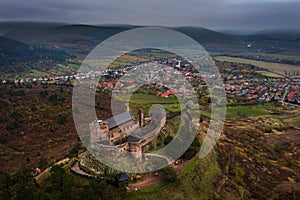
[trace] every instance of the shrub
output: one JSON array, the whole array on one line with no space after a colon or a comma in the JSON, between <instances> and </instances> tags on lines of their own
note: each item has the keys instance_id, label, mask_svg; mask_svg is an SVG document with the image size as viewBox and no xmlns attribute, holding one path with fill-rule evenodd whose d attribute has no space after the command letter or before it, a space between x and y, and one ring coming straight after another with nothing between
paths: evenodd
<instances>
[{"instance_id":1,"label":"shrub","mask_svg":"<svg viewBox=\"0 0 300 200\"><path fill-rule=\"evenodd\" d=\"M182 156L183 159L185 160L189 160L193 158L198 152L200 147L200 144L197 138L195 138L192 143L190 147L188 149Z\"/></svg>"},{"instance_id":2,"label":"shrub","mask_svg":"<svg viewBox=\"0 0 300 200\"><path fill-rule=\"evenodd\" d=\"M60 114L57 119L58 124L62 125L65 124L66 120L66 116L65 116L61 114Z\"/></svg>"},{"instance_id":3,"label":"shrub","mask_svg":"<svg viewBox=\"0 0 300 200\"><path fill-rule=\"evenodd\" d=\"M9 123L6 127L5 126L6 130L10 131L18 128L21 126L15 121L13 122L10 124Z\"/></svg>"},{"instance_id":4,"label":"shrub","mask_svg":"<svg viewBox=\"0 0 300 200\"><path fill-rule=\"evenodd\" d=\"M169 135L164 139L164 144L166 145L170 143L173 139L173 137Z\"/></svg>"},{"instance_id":5,"label":"shrub","mask_svg":"<svg viewBox=\"0 0 300 200\"><path fill-rule=\"evenodd\" d=\"M77 157L79 152L80 144L78 143L76 143L73 147L69 152L69 153L68 157L71 158Z\"/></svg>"},{"instance_id":6,"label":"shrub","mask_svg":"<svg viewBox=\"0 0 300 200\"><path fill-rule=\"evenodd\" d=\"M50 102L53 106L57 105L58 100L58 96L56 92L54 95L49 96L49 100Z\"/></svg>"},{"instance_id":7,"label":"shrub","mask_svg":"<svg viewBox=\"0 0 300 200\"><path fill-rule=\"evenodd\" d=\"M177 179L177 175L173 168L172 169L169 165L168 167L164 168L161 170L160 171L162 175L164 181L169 182L175 182Z\"/></svg>"}]
</instances>

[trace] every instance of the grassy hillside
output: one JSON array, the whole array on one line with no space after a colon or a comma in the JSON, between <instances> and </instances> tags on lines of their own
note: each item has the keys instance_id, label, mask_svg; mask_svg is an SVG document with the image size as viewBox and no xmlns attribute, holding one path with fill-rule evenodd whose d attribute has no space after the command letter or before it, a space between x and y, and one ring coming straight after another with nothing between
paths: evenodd
<instances>
[{"instance_id":1,"label":"grassy hillside","mask_svg":"<svg viewBox=\"0 0 300 200\"><path fill-rule=\"evenodd\" d=\"M222 173L218 165L215 152L213 152L204 159L195 158L194 160L189 161L189 163L178 179L175 183L162 183L153 188L147 190L135 192L131 192L127 195L126 199L134 200L138 200L142 199L146 200L155 199L194 199L203 200L208 199L213 196L213 182L216 177Z\"/></svg>"}]
</instances>

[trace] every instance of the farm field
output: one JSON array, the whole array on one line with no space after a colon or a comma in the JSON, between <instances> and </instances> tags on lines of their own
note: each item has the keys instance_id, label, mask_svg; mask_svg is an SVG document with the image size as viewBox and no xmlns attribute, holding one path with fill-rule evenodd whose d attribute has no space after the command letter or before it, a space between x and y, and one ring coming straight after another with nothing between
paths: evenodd
<instances>
[{"instance_id":1,"label":"farm field","mask_svg":"<svg viewBox=\"0 0 300 200\"><path fill-rule=\"evenodd\" d=\"M243 106L227 107L227 117L230 118L246 117L250 117L267 115L273 113L269 110L268 110L271 106L271 104L267 104L263 105L259 104L260 105L251 105Z\"/></svg>"},{"instance_id":2,"label":"farm field","mask_svg":"<svg viewBox=\"0 0 300 200\"><path fill-rule=\"evenodd\" d=\"M152 105L157 104L161 104L165 109L167 113L178 112L182 111L181 110L179 103L177 100L178 99L174 96L167 98L160 97L155 95L148 94L144 94L136 93L138 94L133 94L130 99L130 103L129 107L131 108L129 109L133 111L134 115L138 109L141 108L143 109L146 115L150 114L148 112Z\"/></svg>"},{"instance_id":3,"label":"farm field","mask_svg":"<svg viewBox=\"0 0 300 200\"><path fill-rule=\"evenodd\" d=\"M176 97L163 98L155 95L147 94L133 94L130 100L130 109L134 111L136 111L140 108L142 108L147 116L150 108L153 104L160 104L166 109L167 113L178 112L182 111L181 110L180 106L176 98ZM263 105L262 104L254 105L249 105L233 106L235 107L229 106L227 108L227 118L250 117L267 115L272 114L272 110L271 112L270 109L273 105L272 103L267 103ZM199 107L200 111L200 114L206 117L211 117L210 109L206 109L202 106Z\"/></svg>"},{"instance_id":4,"label":"farm field","mask_svg":"<svg viewBox=\"0 0 300 200\"><path fill-rule=\"evenodd\" d=\"M272 114L272 111L268 110L272 107L272 104L270 103L262 105L261 104L257 105L250 105L232 106L228 106L226 109L226 118L230 118L249 117L262 116ZM200 107L200 114L203 116L211 118L211 111L201 106Z\"/></svg>"},{"instance_id":5,"label":"farm field","mask_svg":"<svg viewBox=\"0 0 300 200\"><path fill-rule=\"evenodd\" d=\"M271 58L279 58L283 59L292 60L300 61L300 56L294 55L277 54L273 54L258 52L260 53L256 52L248 52L246 53L240 55L242 55L249 56L247 55L256 56L261 56Z\"/></svg>"},{"instance_id":6,"label":"farm field","mask_svg":"<svg viewBox=\"0 0 300 200\"><path fill-rule=\"evenodd\" d=\"M222 62L226 61L227 62L233 62L240 63L249 64L265 69L272 71L272 72L284 75L284 71L291 72L295 72L293 71L299 70L299 67L291 65L285 64L273 63L269 62L259 61L248 59L234 57L224 56L216 56L218 57L214 57L214 59Z\"/></svg>"},{"instance_id":7,"label":"farm field","mask_svg":"<svg viewBox=\"0 0 300 200\"><path fill-rule=\"evenodd\" d=\"M272 72L266 71L255 71L258 73L264 76L278 78L282 78L283 76Z\"/></svg>"}]
</instances>

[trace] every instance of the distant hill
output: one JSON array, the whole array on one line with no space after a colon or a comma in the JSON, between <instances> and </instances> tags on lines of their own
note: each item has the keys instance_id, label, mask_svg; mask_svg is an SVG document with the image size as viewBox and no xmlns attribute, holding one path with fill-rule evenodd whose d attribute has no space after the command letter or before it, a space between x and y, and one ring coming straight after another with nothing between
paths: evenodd
<instances>
[{"instance_id":1,"label":"distant hill","mask_svg":"<svg viewBox=\"0 0 300 200\"><path fill-rule=\"evenodd\" d=\"M103 40L113 35L129 29L132 28L118 26L114 27L108 26L104 26L98 27L100 26L82 25L66 25L68 26L63 26L55 28L53 28L50 32L62 35L66 34L74 36L80 36L92 39Z\"/></svg>"},{"instance_id":2,"label":"distant hill","mask_svg":"<svg viewBox=\"0 0 300 200\"><path fill-rule=\"evenodd\" d=\"M45 66L53 67L58 66L54 63L63 62L67 54L72 58L79 62L87 56L89 52L101 42L109 37L124 31L142 26L124 25L103 25L99 26L85 25L73 25L57 24L53 23L45 24L40 23L26 24L21 23L18 28L18 24L13 24L11 30L4 35L0 45L2 49L3 54L1 58L6 60L1 64L9 68L24 65L32 67L32 63L43 58L42 64L46 62ZM193 38L207 50L213 52L217 52L228 55L236 55L255 54L255 57L257 53L278 54L300 56L300 47L299 32L288 31L284 33L276 31L263 31L248 35L239 35L227 33L222 33L199 27L171 27L171 29L181 32ZM0 33L3 27L9 27L9 23L7 24L0 23ZM22 67L15 71L25 70Z\"/></svg>"},{"instance_id":3,"label":"distant hill","mask_svg":"<svg viewBox=\"0 0 300 200\"><path fill-rule=\"evenodd\" d=\"M5 34L5 37L32 45L37 46L42 46L51 49L61 50L65 51L71 55L82 59L97 45L102 41L115 34L116 34L129 29L121 27L101 27L85 25L67 25L65 26L53 27L51 28L40 30L33 29L19 30L12 31Z\"/></svg>"},{"instance_id":4,"label":"distant hill","mask_svg":"<svg viewBox=\"0 0 300 200\"><path fill-rule=\"evenodd\" d=\"M4 37L0 37L0 71L3 73L16 73L25 72L31 69L41 69L47 67L51 67L57 63L62 62L66 59L67 55L64 51L56 51L44 48L32 46L27 44Z\"/></svg>"},{"instance_id":5,"label":"distant hill","mask_svg":"<svg viewBox=\"0 0 300 200\"><path fill-rule=\"evenodd\" d=\"M62 26L39 30L35 29L14 30L5 34L5 37L15 40L34 45L42 45L48 48L55 48L66 51L71 54L83 58L98 44L109 37L126 30L139 27L139 26L120 25L112 26L108 26L72 25L65 25L67 26ZM209 50L225 52L230 51L239 51L243 45L240 41L240 37L221 33L202 28L190 27L176 27L171 29L173 29L181 32L191 37L197 41L202 45Z\"/></svg>"},{"instance_id":6,"label":"distant hill","mask_svg":"<svg viewBox=\"0 0 300 200\"><path fill-rule=\"evenodd\" d=\"M62 23L44 22L0 22L0 35L3 35L11 31L22 30L30 29L31 30L40 30L44 29L66 25L66 23Z\"/></svg>"},{"instance_id":7,"label":"distant hill","mask_svg":"<svg viewBox=\"0 0 300 200\"><path fill-rule=\"evenodd\" d=\"M239 36L231 35L218 32L200 27L176 27L178 28L174 28L174 29L187 35L193 38L199 42L202 43L215 43L222 42L220 43L231 41L235 41L240 38Z\"/></svg>"},{"instance_id":8,"label":"distant hill","mask_svg":"<svg viewBox=\"0 0 300 200\"><path fill-rule=\"evenodd\" d=\"M6 37L15 40L34 45L42 45L48 48L55 48L67 51L68 52L77 56L85 57L89 51L102 41L109 37L126 30L139 27L141 26L121 25L106 25L102 26L80 25L75 25L53 26L46 28L45 27L39 28L37 26L30 27L26 29L16 29L9 32L4 35ZM254 50L247 48L248 43L257 48L255 50L274 52L296 50L299 46L299 35L297 32L293 33L288 32L284 34L280 32L259 32L249 35L226 34L199 27L173 27L172 29L179 31L193 38L210 51L218 51L228 54Z\"/></svg>"},{"instance_id":9,"label":"distant hill","mask_svg":"<svg viewBox=\"0 0 300 200\"><path fill-rule=\"evenodd\" d=\"M283 30L281 29L271 29L267 30L263 30L255 33L254 35L262 35L266 36L270 38L282 40L291 41L299 40L300 38L300 29Z\"/></svg>"},{"instance_id":10,"label":"distant hill","mask_svg":"<svg viewBox=\"0 0 300 200\"><path fill-rule=\"evenodd\" d=\"M207 29L199 27L176 27L174 29L185 34L189 36L195 40L205 48L210 51L216 51L225 53L232 52L236 52L241 50L245 46L242 42L243 37L241 36L227 34L221 33Z\"/></svg>"},{"instance_id":11,"label":"distant hill","mask_svg":"<svg viewBox=\"0 0 300 200\"><path fill-rule=\"evenodd\" d=\"M278 53L280 53L295 55L300 55L300 31L289 31L289 30L278 32L280 31L263 31L248 35L241 35L217 32L202 28L188 27L180 27L175 29L193 38L210 51L211 50L222 52L226 54L238 54L250 52ZM249 43L252 47L248 48Z\"/></svg>"}]
</instances>

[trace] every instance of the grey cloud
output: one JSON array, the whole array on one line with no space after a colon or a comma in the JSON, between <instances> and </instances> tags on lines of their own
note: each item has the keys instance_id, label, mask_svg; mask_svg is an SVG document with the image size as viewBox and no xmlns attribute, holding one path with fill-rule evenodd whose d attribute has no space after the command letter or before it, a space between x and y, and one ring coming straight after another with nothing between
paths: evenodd
<instances>
[{"instance_id":1,"label":"grey cloud","mask_svg":"<svg viewBox=\"0 0 300 200\"><path fill-rule=\"evenodd\" d=\"M170 1L154 0L90 0L85 1L81 0L29 0L25 1L17 0L6 1L0 0L0 21L5 21L12 20L16 21L20 20L33 21L52 21L78 23L100 24L109 23L119 23L150 25L157 25L174 26L185 25L202 26L214 28L237 28L241 29L250 28L297 28L299 22L300 16L299 12L300 8L300 1L268 0L269 1L231 0L174 0Z\"/></svg>"}]
</instances>

